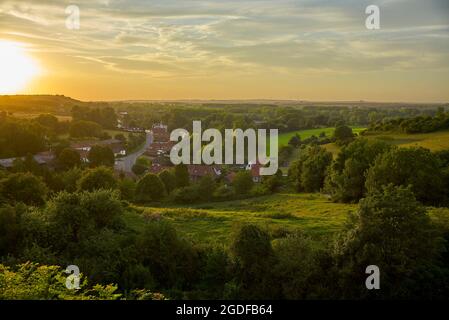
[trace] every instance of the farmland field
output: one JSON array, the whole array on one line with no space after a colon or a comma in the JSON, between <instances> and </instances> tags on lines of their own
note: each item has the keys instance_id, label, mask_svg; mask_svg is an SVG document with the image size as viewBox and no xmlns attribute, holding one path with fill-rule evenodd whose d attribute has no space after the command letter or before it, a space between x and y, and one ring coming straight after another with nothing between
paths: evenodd
<instances>
[{"instance_id":1,"label":"farmland field","mask_svg":"<svg viewBox=\"0 0 449 320\"><path fill-rule=\"evenodd\" d=\"M438 132L418 134L391 133L378 133L371 135L366 136L371 139L376 139L380 140L396 145L403 147L408 147L417 146L426 148L432 151L437 151L445 149L449 149L449 131L438 131Z\"/></svg>"},{"instance_id":2,"label":"farmland field","mask_svg":"<svg viewBox=\"0 0 449 320\"><path fill-rule=\"evenodd\" d=\"M426 148L432 151L438 151L446 149L449 149L449 131L437 131L439 132L416 134L410 134L390 132L379 132L371 133L365 136L366 138L370 139L374 139L386 142L401 147L421 147ZM334 143L323 145L323 147L327 150L333 153L334 157L337 155L341 148Z\"/></svg>"},{"instance_id":3,"label":"farmland field","mask_svg":"<svg viewBox=\"0 0 449 320\"><path fill-rule=\"evenodd\" d=\"M327 137L331 137L332 136L335 129L334 127L328 127L326 128L321 128L302 130L285 133L279 135L279 146L287 145L290 139L296 134L298 134L303 140L309 138L314 135L318 137L323 131L325 133ZM365 129L366 128L360 127L352 127L354 133L358 133Z\"/></svg>"}]
</instances>

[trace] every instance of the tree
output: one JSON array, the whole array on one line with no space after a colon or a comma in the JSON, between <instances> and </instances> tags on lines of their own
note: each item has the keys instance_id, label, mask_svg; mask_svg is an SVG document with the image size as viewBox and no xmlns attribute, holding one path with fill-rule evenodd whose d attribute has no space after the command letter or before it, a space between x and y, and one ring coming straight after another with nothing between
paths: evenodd
<instances>
[{"instance_id":1,"label":"tree","mask_svg":"<svg viewBox=\"0 0 449 320\"><path fill-rule=\"evenodd\" d=\"M39 178L30 173L16 173L8 176L0 181L0 195L6 199L13 202L22 202L28 205L32 205L39 206L44 204L48 192L47 187L43 181Z\"/></svg>"},{"instance_id":2,"label":"tree","mask_svg":"<svg viewBox=\"0 0 449 320\"><path fill-rule=\"evenodd\" d=\"M168 194L170 194L176 187L176 179L174 175L171 171L167 170L164 170L158 175L161 180L163 183Z\"/></svg>"},{"instance_id":3,"label":"tree","mask_svg":"<svg viewBox=\"0 0 449 320\"><path fill-rule=\"evenodd\" d=\"M206 201L210 200L212 197L213 193L217 187L216 182L212 176L210 175L206 175L199 180L197 189L199 197L201 200Z\"/></svg>"},{"instance_id":4,"label":"tree","mask_svg":"<svg viewBox=\"0 0 449 320\"><path fill-rule=\"evenodd\" d=\"M73 193L61 192L49 201L43 213L48 224L50 240L50 244L54 250L77 255L77 246L74 246L94 235L100 230L107 227L116 228L121 225L121 221L123 210L118 192L112 192L109 190L99 190L92 192L79 192Z\"/></svg>"},{"instance_id":5,"label":"tree","mask_svg":"<svg viewBox=\"0 0 449 320\"><path fill-rule=\"evenodd\" d=\"M174 167L174 173L176 184L176 188L187 187L190 183L190 181L188 169L186 165L184 164L180 164Z\"/></svg>"},{"instance_id":6,"label":"tree","mask_svg":"<svg viewBox=\"0 0 449 320\"><path fill-rule=\"evenodd\" d=\"M60 153L57 159L57 163L59 167L63 170L68 170L74 167L80 166L81 164L80 154L76 151L72 149L68 148L64 148Z\"/></svg>"},{"instance_id":7,"label":"tree","mask_svg":"<svg viewBox=\"0 0 449 320\"><path fill-rule=\"evenodd\" d=\"M277 295L276 281L273 272L273 267L276 263L276 259L273 250L268 233L254 225L249 224L245 224L240 226L233 232L230 250L236 262L236 279L238 290L238 298L243 299L266 299Z\"/></svg>"},{"instance_id":8,"label":"tree","mask_svg":"<svg viewBox=\"0 0 449 320\"><path fill-rule=\"evenodd\" d=\"M331 166L325 182L325 191L331 195L333 200L339 202L358 202L366 193L365 183L366 181L366 173L379 155L389 150L391 146L384 142L365 139L358 139L343 148Z\"/></svg>"},{"instance_id":9,"label":"tree","mask_svg":"<svg viewBox=\"0 0 449 320\"><path fill-rule=\"evenodd\" d=\"M137 163L132 166L132 171L135 175L139 176L145 173L148 169L147 167L141 164Z\"/></svg>"},{"instance_id":10,"label":"tree","mask_svg":"<svg viewBox=\"0 0 449 320\"><path fill-rule=\"evenodd\" d=\"M337 126L334 132L334 137L338 145L344 145L349 143L354 140L354 135L352 130L353 129L349 127L344 125L339 125L341 126Z\"/></svg>"},{"instance_id":11,"label":"tree","mask_svg":"<svg viewBox=\"0 0 449 320\"><path fill-rule=\"evenodd\" d=\"M119 133L115 135L114 138L114 139L119 140L122 142L126 142L127 140L125 135L121 133Z\"/></svg>"},{"instance_id":12,"label":"tree","mask_svg":"<svg viewBox=\"0 0 449 320\"><path fill-rule=\"evenodd\" d=\"M90 137L100 137L102 133L102 127L98 124L94 122L90 121L78 120L76 120L71 123L69 131L71 137L75 138Z\"/></svg>"},{"instance_id":13,"label":"tree","mask_svg":"<svg viewBox=\"0 0 449 320\"><path fill-rule=\"evenodd\" d=\"M118 191L102 190L91 192L85 192L80 195L81 199L80 205L89 212L89 216L94 220L95 228L100 229L107 227L112 227L115 225L119 225L123 212L123 208L120 199Z\"/></svg>"},{"instance_id":14,"label":"tree","mask_svg":"<svg viewBox=\"0 0 449 320\"><path fill-rule=\"evenodd\" d=\"M3 207L0 207L0 257L5 256L8 254L13 254L17 251L21 236L21 232L17 213L15 208L11 206L7 206Z\"/></svg>"},{"instance_id":15,"label":"tree","mask_svg":"<svg viewBox=\"0 0 449 320\"><path fill-rule=\"evenodd\" d=\"M319 191L323 186L327 171L328 168L332 161L332 154L319 146L307 146L309 147L302 148L298 160L293 162L289 169L289 176L297 190L298 191L314 192Z\"/></svg>"},{"instance_id":16,"label":"tree","mask_svg":"<svg viewBox=\"0 0 449 320\"><path fill-rule=\"evenodd\" d=\"M367 173L366 186L368 192L374 192L391 183L396 186L407 186L411 185L416 198L426 204L437 205L444 199L444 184L442 178L442 174L438 157L433 154L426 148L395 148L379 156Z\"/></svg>"},{"instance_id":17,"label":"tree","mask_svg":"<svg viewBox=\"0 0 449 320\"><path fill-rule=\"evenodd\" d=\"M185 204L191 204L196 202L201 199L200 196L199 189L197 184L196 184L180 188L176 188L172 193L172 197L174 202L176 203Z\"/></svg>"},{"instance_id":18,"label":"tree","mask_svg":"<svg viewBox=\"0 0 449 320\"><path fill-rule=\"evenodd\" d=\"M34 158L32 154L27 154L24 159L18 158L14 160L12 170L14 172L28 172L33 174L37 176L43 176L45 171L47 169L43 167L39 165L39 164Z\"/></svg>"},{"instance_id":19,"label":"tree","mask_svg":"<svg viewBox=\"0 0 449 320\"><path fill-rule=\"evenodd\" d=\"M47 128L51 131L51 133L55 134L58 132L59 128L59 123L58 118L51 114L41 114L34 120L37 122L41 125Z\"/></svg>"},{"instance_id":20,"label":"tree","mask_svg":"<svg viewBox=\"0 0 449 320\"><path fill-rule=\"evenodd\" d=\"M134 180L127 178L125 178L119 181L119 187L121 198L125 200L130 201L134 200L135 193L136 189L136 184Z\"/></svg>"},{"instance_id":21,"label":"tree","mask_svg":"<svg viewBox=\"0 0 449 320\"><path fill-rule=\"evenodd\" d=\"M295 148L299 147L301 144L301 139L299 135L297 134L296 134L292 137L291 137L288 143L288 145L289 145Z\"/></svg>"},{"instance_id":22,"label":"tree","mask_svg":"<svg viewBox=\"0 0 449 320\"><path fill-rule=\"evenodd\" d=\"M281 289L282 298L290 300L320 299L321 298L329 299L332 295L329 284L331 281L335 281L335 278L330 278L329 275L333 276L332 269L332 260L328 251L323 248L317 248L313 240L305 236L298 232L296 232L279 239L277 239L273 246L278 262L274 267Z\"/></svg>"},{"instance_id":23,"label":"tree","mask_svg":"<svg viewBox=\"0 0 449 320\"><path fill-rule=\"evenodd\" d=\"M161 201L166 196L166 192L165 187L160 178L154 174L148 173L138 181L136 189L136 199L138 202L142 202Z\"/></svg>"},{"instance_id":24,"label":"tree","mask_svg":"<svg viewBox=\"0 0 449 320\"><path fill-rule=\"evenodd\" d=\"M263 178L262 185L266 192L271 193L273 193L277 191L282 185L282 172L283 171L279 170L274 175Z\"/></svg>"},{"instance_id":25,"label":"tree","mask_svg":"<svg viewBox=\"0 0 449 320\"><path fill-rule=\"evenodd\" d=\"M186 241L178 235L175 228L167 222L163 220L161 221L151 221L144 226L144 230L139 236L136 242L136 248L142 265L149 270L157 282L158 286L164 288L177 286L181 287L187 284L189 285L194 282L198 272L198 267L197 262L198 258L195 250L190 243Z\"/></svg>"},{"instance_id":26,"label":"tree","mask_svg":"<svg viewBox=\"0 0 449 320\"><path fill-rule=\"evenodd\" d=\"M417 202L413 193L409 188L387 185L380 190L376 190L360 201L358 212L350 221L346 230L336 242L334 253L336 257L337 266L341 273L343 298L365 298L369 296L380 296L384 298L415 298L420 295L425 295L429 293L421 291L428 286L430 294L439 286L434 283L436 287L422 285L431 279L426 279L437 256L439 247L438 234L435 233L425 209ZM377 265L381 271L381 290L366 290L365 283L366 275L364 271L368 265Z\"/></svg>"},{"instance_id":27,"label":"tree","mask_svg":"<svg viewBox=\"0 0 449 320\"><path fill-rule=\"evenodd\" d=\"M88 154L88 158L89 162L92 167L101 166L106 166L113 167L115 163L115 157L113 152L110 147L105 146L101 146L97 145L98 146L93 146L90 150Z\"/></svg>"},{"instance_id":28,"label":"tree","mask_svg":"<svg viewBox=\"0 0 449 320\"><path fill-rule=\"evenodd\" d=\"M233 186L235 190L235 194L240 195L245 195L249 193L253 187L254 185L254 181L253 183L251 171L247 170L244 171L240 171L236 174L233 182Z\"/></svg>"},{"instance_id":29,"label":"tree","mask_svg":"<svg viewBox=\"0 0 449 320\"><path fill-rule=\"evenodd\" d=\"M103 166L94 168L84 171L78 183L78 191L92 191L102 189L115 189L117 186L117 182L113 172L111 169Z\"/></svg>"}]
</instances>

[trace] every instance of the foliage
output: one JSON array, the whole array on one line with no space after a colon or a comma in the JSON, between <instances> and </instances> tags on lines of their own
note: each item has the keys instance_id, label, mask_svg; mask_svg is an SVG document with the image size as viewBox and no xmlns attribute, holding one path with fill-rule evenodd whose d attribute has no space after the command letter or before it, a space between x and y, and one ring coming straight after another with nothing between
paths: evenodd
<instances>
[{"instance_id":1,"label":"foliage","mask_svg":"<svg viewBox=\"0 0 449 320\"><path fill-rule=\"evenodd\" d=\"M136 201L141 202L161 201L166 196L166 192L165 187L160 178L156 175L149 173L143 177L139 180L137 184L135 197Z\"/></svg>"},{"instance_id":2,"label":"foliage","mask_svg":"<svg viewBox=\"0 0 449 320\"><path fill-rule=\"evenodd\" d=\"M72 149L68 148L64 148L59 154L57 160L58 167L62 170L68 170L81 165L81 163L80 154L76 151Z\"/></svg>"},{"instance_id":3,"label":"foliage","mask_svg":"<svg viewBox=\"0 0 449 320\"><path fill-rule=\"evenodd\" d=\"M245 171L240 171L236 174L233 182L232 183L236 195L246 195L250 192L254 185L254 183L252 179L252 176L251 171L247 170Z\"/></svg>"},{"instance_id":4,"label":"foliage","mask_svg":"<svg viewBox=\"0 0 449 320\"><path fill-rule=\"evenodd\" d=\"M110 167L114 166L115 161L115 157L113 151L108 146L104 146L96 145L91 148L88 154L88 158L90 166L94 167L101 166L106 166Z\"/></svg>"},{"instance_id":5,"label":"foliage","mask_svg":"<svg viewBox=\"0 0 449 320\"><path fill-rule=\"evenodd\" d=\"M379 156L367 173L366 186L368 192L374 192L391 183L397 186L412 186L412 190L417 198L419 200L427 204L436 205L444 200L442 176L438 158L428 150L421 148L401 148L397 149L393 149Z\"/></svg>"},{"instance_id":6,"label":"foliage","mask_svg":"<svg viewBox=\"0 0 449 320\"><path fill-rule=\"evenodd\" d=\"M327 169L332 161L332 154L319 146L311 146L302 148L298 159L292 163L289 169L289 176L297 191L313 192L318 191L323 187Z\"/></svg>"},{"instance_id":7,"label":"foliage","mask_svg":"<svg viewBox=\"0 0 449 320\"><path fill-rule=\"evenodd\" d=\"M84 171L78 183L78 191L92 191L102 189L115 189L117 186L117 182L114 176L114 172L109 168L102 166L90 169Z\"/></svg>"},{"instance_id":8,"label":"foliage","mask_svg":"<svg viewBox=\"0 0 449 320\"><path fill-rule=\"evenodd\" d=\"M276 258L270 242L270 238L267 232L254 225L245 224L238 227L234 232L231 243L230 250L237 264L236 269L236 276L234 281L237 286L238 298L243 299L257 299L275 297L277 293L276 282L272 267L276 262Z\"/></svg>"},{"instance_id":9,"label":"foliage","mask_svg":"<svg viewBox=\"0 0 449 320\"><path fill-rule=\"evenodd\" d=\"M164 170L158 175L161 180L163 183L168 194L170 194L176 187L176 179L172 171L166 170Z\"/></svg>"},{"instance_id":10,"label":"foliage","mask_svg":"<svg viewBox=\"0 0 449 320\"><path fill-rule=\"evenodd\" d=\"M344 298L362 298L370 296L376 296L384 298L407 298L428 295L432 296L432 291L438 292L438 283L427 274L419 274L425 270L431 271L438 253L439 243L438 235L435 233L425 209L417 202L410 188L398 187L389 184L381 191L375 191L361 201L358 213L350 222L346 231L336 243L335 248L335 253L342 281L342 294ZM364 286L365 268L370 265L377 265L381 271L381 282L382 290L376 290L368 291ZM424 290L426 281L433 281L433 287L430 291Z\"/></svg>"},{"instance_id":11,"label":"foliage","mask_svg":"<svg viewBox=\"0 0 449 320\"><path fill-rule=\"evenodd\" d=\"M190 183L190 181L188 169L186 165L184 164L180 164L174 167L174 174L176 183L176 187L179 188L188 186Z\"/></svg>"},{"instance_id":12,"label":"foliage","mask_svg":"<svg viewBox=\"0 0 449 320\"><path fill-rule=\"evenodd\" d=\"M66 281L67 275L57 266L47 266L34 263L24 263L12 269L0 264L0 300L116 300L120 298L121 294L116 293L117 287L113 285L96 285L89 287L87 281L82 278L80 282L81 290L69 290L66 286Z\"/></svg>"},{"instance_id":13,"label":"foliage","mask_svg":"<svg viewBox=\"0 0 449 320\"><path fill-rule=\"evenodd\" d=\"M39 178L30 173L16 173L8 176L0 180L0 195L4 198L8 200L12 203L17 202L22 202L29 205L34 205L39 206L44 204L47 194L48 190L46 186L43 181Z\"/></svg>"},{"instance_id":14,"label":"foliage","mask_svg":"<svg viewBox=\"0 0 449 320\"><path fill-rule=\"evenodd\" d=\"M367 170L371 167L377 157L390 149L389 145L381 141L371 141L366 139L360 138L343 148L332 165L326 178L326 182L325 191L331 195L334 201L343 202L358 202L366 193L365 183Z\"/></svg>"},{"instance_id":15,"label":"foliage","mask_svg":"<svg viewBox=\"0 0 449 320\"><path fill-rule=\"evenodd\" d=\"M343 125L336 127L333 137L335 138L337 144L340 145L345 145L349 143L354 140L354 135L352 129L353 128Z\"/></svg>"},{"instance_id":16,"label":"foliage","mask_svg":"<svg viewBox=\"0 0 449 320\"><path fill-rule=\"evenodd\" d=\"M98 124L94 122L90 121L79 120L77 121L72 121L69 131L71 137L73 138L94 137L101 137L102 135L102 127Z\"/></svg>"}]
</instances>

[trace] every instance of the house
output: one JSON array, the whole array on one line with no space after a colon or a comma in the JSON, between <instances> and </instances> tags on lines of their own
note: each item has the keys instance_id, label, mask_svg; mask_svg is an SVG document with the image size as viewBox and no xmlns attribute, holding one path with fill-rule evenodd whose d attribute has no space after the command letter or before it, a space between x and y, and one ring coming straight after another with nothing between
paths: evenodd
<instances>
[{"instance_id":1,"label":"house","mask_svg":"<svg viewBox=\"0 0 449 320\"><path fill-rule=\"evenodd\" d=\"M52 153L54 152L46 151L45 152L41 152L34 155L33 158L39 165L44 166L50 167L52 166L55 159L55 155ZM0 167L2 167L5 169L9 169L13 167L14 165L14 161L18 159L24 160L26 158L24 157L16 157L14 158L0 159Z\"/></svg>"},{"instance_id":2,"label":"house","mask_svg":"<svg viewBox=\"0 0 449 320\"><path fill-rule=\"evenodd\" d=\"M50 151L44 151L46 152L41 152L33 156L34 160L40 165L45 166L52 166L56 157L54 153Z\"/></svg>"},{"instance_id":3,"label":"house","mask_svg":"<svg viewBox=\"0 0 449 320\"><path fill-rule=\"evenodd\" d=\"M88 162L88 154L92 147L98 145L110 147L113 152L115 156L126 156L126 150L122 141L117 139L107 139L109 140L95 141L86 141L74 143L71 144L71 148L79 152L82 162Z\"/></svg>"},{"instance_id":4,"label":"house","mask_svg":"<svg viewBox=\"0 0 449 320\"><path fill-rule=\"evenodd\" d=\"M5 159L0 159L0 166L4 168L4 169L8 169L12 167L13 167L14 161L17 159L15 158L7 158Z\"/></svg>"},{"instance_id":5,"label":"house","mask_svg":"<svg viewBox=\"0 0 449 320\"><path fill-rule=\"evenodd\" d=\"M153 142L149 147L145 153L151 157L157 157L165 155L169 155L171 150L175 144L175 142L169 141L165 142Z\"/></svg>"},{"instance_id":6,"label":"house","mask_svg":"<svg viewBox=\"0 0 449 320\"><path fill-rule=\"evenodd\" d=\"M126 154L126 150L122 141L117 139L107 139L109 140L104 140L99 142L98 145L107 146L111 148L114 153L115 156L125 156Z\"/></svg>"},{"instance_id":7,"label":"house","mask_svg":"<svg viewBox=\"0 0 449 320\"><path fill-rule=\"evenodd\" d=\"M245 169L251 171L253 182L258 183L262 181L262 177L260 174L260 168L263 166L258 162L254 163L250 162L246 167Z\"/></svg>"},{"instance_id":8,"label":"house","mask_svg":"<svg viewBox=\"0 0 449 320\"><path fill-rule=\"evenodd\" d=\"M161 123L157 124L154 124L152 127L153 139L154 142L169 142L170 140L170 135L168 132L168 126Z\"/></svg>"},{"instance_id":9,"label":"house","mask_svg":"<svg viewBox=\"0 0 449 320\"><path fill-rule=\"evenodd\" d=\"M189 175L191 180L193 181L197 181L203 177L208 176L208 175L214 177L212 178L217 178L221 175L221 171L219 167L211 165L187 165Z\"/></svg>"}]
</instances>

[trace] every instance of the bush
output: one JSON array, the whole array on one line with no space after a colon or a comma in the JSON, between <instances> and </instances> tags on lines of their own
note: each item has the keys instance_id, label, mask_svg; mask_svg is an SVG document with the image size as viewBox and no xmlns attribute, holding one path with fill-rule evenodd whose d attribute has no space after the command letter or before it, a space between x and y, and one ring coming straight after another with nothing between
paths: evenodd
<instances>
[{"instance_id":1,"label":"bush","mask_svg":"<svg viewBox=\"0 0 449 320\"><path fill-rule=\"evenodd\" d=\"M71 123L69 131L71 137L75 138L90 137L101 137L102 131L102 127L98 124L94 122L90 121L78 120L76 120Z\"/></svg>"},{"instance_id":2,"label":"bush","mask_svg":"<svg viewBox=\"0 0 449 320\"><path fill-rule=\"evenodd\" d=\"M239 171L235 176L233 183L234 190L236 195L246 195L250 192L254 185L254 183L252 179L252 176L251 171L245 170L247 171Z\"/></svg>"},{"instance_id":3,"label":"bush","mask_svg":"<svg viewBox=\"0 0 449 320\"><path fill-rule=\"evenodd\" d=\"M175 229L168 223L164 221L153 221L146 224L142 233L137 240L136 246L141 263L150 270L159 288L174 288L181 289L193 283L192 281L196 279L198 271L197 260L197 253L189 243L178 236Z\"/></svg>"},{"instance_id":4,"label":"bush","mask_svg":"<svg viewBox=\"0 0 449 320\"><path fill-rule=\"evenodd\" d=\"M112 149L106 146L102 146L96 145L98 146L93 146L90 150L88 154L88 158L90 166L94 167L101 166L113 167L115 163L115 157L113 152Z\"/></svg>"},{"instance_id":5,"label":"bush","mask_svg":"<svg viewBox=\"0 0 449 320\"><path fill-rule=\"evenodd\" d=\"M5 178L0 181L0 195L9 201L14 202L22 202L28 205L32 205L39 206L44 204L48 191L47 187L41 179L37 177L30 173L17 173L15 174L11 174Z\"/></svg>"},{"instance_id":6,"label":"bush","mask_svg":"<svg viewBox=\"0 0 449 320\"><path fill-rule=\"evenodd\" d=\"M165 198L166 194L165 187L160 178L154 174L148 173L138 181L136 189L136 201L141 202L161 201Z\"/></svg>"},{"instance_id":7,"label":"bush","mask_svg":"<svg viewBox=\"0 0 449 320\"><path fill-rule=\"evenodd\" d=\"M84 171L78 183L78 191L92 191L102 189L115 189L117 186L117 182L112 169L102 166L100 167L91 169Z\"/></svg>"},{"instance_id":8,"label":"bush","mask_svg":"<svg viewBox=\"0 0 449 320\"><path fill-rule=\"evenodd\" d=\"M428 150L423 148L397 148L385 153L378 157L367 173L366 186L368 192L375 192L382 189L382 187L391 183L396 186L412 186L412 190L417 198L424 203L432 205L438 205L444 201L444 184L442 180L442 174L438 158Z\"/></svg>"},{"instance_id":9,"label":"bush","mask_svg":"<svg viewBox=\"0 0 449 320\"><path fill-rule=\"evenodd\" d=\"M176 187L176 179L174 175L171 171L167 170L165 170L160 173L159 172L159 177L163 183L168 194L170 194Z\"/></svg>"},{"instance_id":10,"label":"bush","mask_svg":"<svg viewBox=\"0 0 449 320\"><path fill-rule=\"evenodd\" d=\"M271 244L269 234L255 225L247 224L236 227L232 237L230 250L235 260L236 264L235 284L237 285L238 299L268 299L277 297L279 293L276 278L272 268L276 263L276 259Z\"/></svg>"},{"instance_id":11,"label":"bush","mask_svg":"<svg viewBox=\"0 0 449 320\"><path fill-rule=\"evenodd\" d=\"M201 197L200 196L198 185L191 185L193 186L189 186L175 189L172 194L173 201L177 203L184 204L190 204L199 201Z\"/></svg>"},{"instance_id":12,"label":"bush","mask_svg":"<svg viewBox=\"0 0 449 320\"><path fill-rule=\"evenodd\" d=\"M438 236L433 227L424 207L419 204L410 188L398 187L389 184L380 191L375 191L360 201L359 209L356 216L352 217L345 233L337 240L334 252L342 281L342 298L365 298L372 296L393 299L404 298L409 299L429 295L428 299L438 291L439 283L434 283L430 287L425 284L433 276L427 272L434 269L440 246ZM366 290L364 283L366 276L363 271L370 265L376 265L381 269L382 290ZM424 291L426 287L430 289L429 293ZM426 273L420 273L425 269Z\"/></svg>"}]
</instances>

